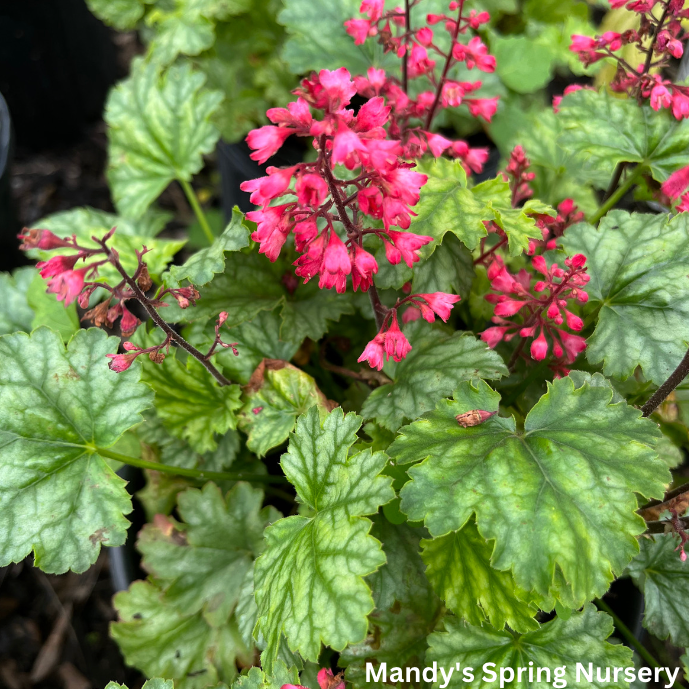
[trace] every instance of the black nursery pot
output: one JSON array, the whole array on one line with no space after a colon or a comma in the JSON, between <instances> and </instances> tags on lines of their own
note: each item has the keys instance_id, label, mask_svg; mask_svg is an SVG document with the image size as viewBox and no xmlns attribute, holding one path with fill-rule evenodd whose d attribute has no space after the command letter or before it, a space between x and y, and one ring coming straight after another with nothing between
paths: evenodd
<instances>
[{"instance_id":1,"label":"black nursery pot","mask_svg":"<svg viewBox=\"0 0 689 689\"><path fill-rule=\"evenodd\" d=\"M229 221L234 206L238 206L245 213L254 209L253 205L250 201L250 193L241 191L239 187L242 182L266 175L266 167L271 166L281 167L291 166L303 161L305 150L301 142L293 137L288 139L278 152L274 155L266 165L260 165L249 157L251 152L245 141L230 143L220 139L217 146L217 157L221 178L222 205L225 218Z\"/></svg>"}]
</instances>

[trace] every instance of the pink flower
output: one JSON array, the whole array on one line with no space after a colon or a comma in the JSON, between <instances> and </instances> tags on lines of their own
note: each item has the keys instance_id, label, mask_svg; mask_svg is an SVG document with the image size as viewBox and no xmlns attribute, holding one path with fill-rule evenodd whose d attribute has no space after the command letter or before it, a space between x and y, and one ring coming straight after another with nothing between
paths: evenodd
<instances>
[{"instance_id":1,"label":"pink flower","mask_svg":"<svg viewBox=\"0 0 689 689\"><path fill-rule=\"evenodd\" d=\"M392 321L388 329L385 334L385 340L384 344L386 353L388 358L392 357L397 363L405 358L412 348L406 337L399 328L396 311L393 311Z\"/></svg>"},{"instance_id":2,"label":"pink flower","mask_svg":"<svg viewBox=\"0 0 689 689\"><path fill-rule=\"evenodd\" d=\"M288 104L287 109L283 108L272 108L268 110L266 114L269 120L275 124L282 124L302 130L308 131L312 123L312 117L308 103L303 97L299 97L296 102L292 102Z\"/></svg>"},{"instance_id":3,"label":"pink flower","mask_svg":"<svg viewBox=\"0 0 689 689\"><path fill-rule=\"evenodd\" d=\"M354 40L355 45L360 45L366 42L372 24L367 20L360 18L353 18L344 22L344 24L346 31Z\"/></svg>"},{"instance_id":4,"label":"pink flower","mask_svg":"<svg viewBox=\"0 0 689 689\"><path fill-rule=\"evenodd\" d=\"M50 280L48 290L49 293L54 293L59 301L64 301L66 307L76 300L84 286L85 275L90 269L89 265L87 267L77 270L68 270L60 273Z\"/></svg>"},{"instance_id":5,"label":"pink flower","mask_svg":"<svg viewBox=\"0 0 689 689\"><path fill-rule=\"evenodd\" d=\"M675 88L672 95L672 111L675 118L679 120L689 117L689 97Z\"/></svg>"},{"instance_id":6,"label":"pink flower","mask_svg":"<svg viewBox=\"0 0 689 689\"><path fill-rule=\"evenodd\" d=\"M111 370L118 373L127 370L138 355L138 351L133 353L121 354L107 354L106 357L111 359L108 365Z\"/></svg>"},{"instance_id":7,"label":"pink flower","mask_svg":"<svg viewBox=\"0 0 689 689\"><path fill-rule=\"evenodd\" d=\"M24 228L22 233L17 236L24 242L19 246L21 250L27 250L35 248L45 250L49 250L71 246L70 242L57 236L49 230L35 229L30 229Z\"/></svg>"},{"instance_id":8,"label":"pink flower","mask_svg":"<svg viewBox=\"0 0 689 689\"><path fill-rule=\"evenodd\" d=\"M681 196L686 191L689 186L689 166L686 166L672 173L668 179L661 184L661 191L666 195L673 199Z\"/></svg>"},{"instance_id":9,"label":"pink flower","mask_svg":"<svg viewBox=\"0 0 689 689\"><path fill-rule=\"evenodd\" d=\"M470 113L474 117L481 117L488 122L491 122L492 117L497 112L499 97L493 97L495 98L477 99L466 100Z\"/></svg>"},{"instance_id":10,"label":"pink flower","mask_svg":"<svg viewBox=\"0 0 689 689\"><path fill-rule=\"evenodd\" d=\"M342 67L336 70L321 70L318 76L320 84L323 88L328 99L330 111L335 112L347 106L356 92L356 88L351 79L349 71L346 68Z\"/></svg>"},{"instance_id":11,"label":"pink flower","mask_svg":"<svg viewBox=\"0 0 689 689\"><path fill-rule=\"evenodd\" d=\"M135 316L123 305L122 308L122 317L120 324L121 334L126 337L132 334L137 328L140 323L139 319Z\"/></svg>"},{"instance_id":12,"label":"pink flower","mask_svg":"<svg viewBox=\"0 0 689 689\"><path fill-rule=\"evenodd\" d=\"M568 50L575 52L585 52L594 51L596 48L596 40L588 36L580 35L571 35L572 40Z\"/></svg>"},{"instance_id":13,"label":"pink flower","mask_svg":"<svg viewBox=\"0 0 689 689\"><path fill-rule=\"evenodd\" d=\"M465 95L465 91L461 83L455 81L447 80L443 85L441 97L443 107L458 107L460 106Z\"/></svg>"},{"instance_id":14,"label":"pink flower","mask_svg":"<svg viewBox=\"0 0 689 689\"><path fill-rule=\"evenodd\" d=\"M384 0L362 0L359 11L363 14L367 14L373 23L382 17L384 6Z\"/></svg>"},{"instance_id":15,"label":"pink flower","mask_svg":"<svg viewBox=\"0 0 689 689\"><path fill-rule=\"evenodd\" d=\"M296 167L282 169L273 167L267 169L268 176L254 179L243 182L240 186L241 191L252 192L250 199L252 204L259 205L263 205L280 196L288 189L291 179Z\"/></svg>"},{"instance_id":16,"label":"pink flower","mask_svg":"<svg viewBox=\"0 0 689 689\"><path fill-rule=\"evenodd\" d=\"M503 316L505 317L514 315L528 302L509 299L502 301L495 306L494 312L495 316Z\"/></svg>"},{"instance_id":17,"label":"pink flower","mask_svg":"<svg viewBox=\"0 0 689 689\"><path fill-rule=\"evenodd\" d=\"M577 331L581 331L583 328L583 323L582 319L578 316L566 310L565 309L565 314L567 326L572 330Z\"/></svg>"},{"instance_id":18,"label":"pink flower","mask_svg":"<svg viewBox=\"0 0 689 689\"><path fill-rule=\"evenodd\" d=\"M371 285L373 280L373 274L378 273L378 265L373 255L363 249L354 243L354 257L351 263L352 271L352 280L354 292L361 286L361 291L367 291Z\"/></svg>"},{"instance_id":19,"label":"pink flower","mask_svg":"<svg viewBox=\"0 0 689 689\"><path fill-rule=\"evenodd\" d=\"M509 326L495 326L487 329L481 333L480 338L492 349L496 347L498 343L502 340L509 329Z\"/></svg>"},{"instance_id":20,"label":"pink flower","mask_svg":"<svg viewBox=\"0 0 689 689\"><path fill-rule=\"evenodd\" d=\"M685 194L680 198L680 202L677 206L677 212L685 212L689 210L689 194Z\"/></svg>"},{"instance_id":21,"label":"pink flower","mask_svg":"<svg viewBox=\"0 0 689 689\"><path fill-rule=\"evenodd\" d=\"M298 202L303 206L310 206L315 209L322 204L328 194L328 189L326 181L319 175L310 173L299 176L295 186Z\"/></svg>"},{"instance_id":22,"label":"pink flower","mask_svg":"<svg viewBox=\"0 0 689 689\"><path fill-rule=\"evenodd\" d=\"M294 225L295 247L297 251L302 252L311 241L317 237L318 233L318 229L316 221L313 217L300 222Z\"/></svg>"},{"instance_id":23,"label":"pink flower","mask_svg":"<svg viewBox=\"0 0 689 689\"><path fill-rule=\"evenodd\" d=\"M405 203L395 198L388 197L383 199L383 220L385 229L388 230L390 226L398 226L404 229L408 228L411 222L409 212Z\"/></svg>"},{"instance_id":24,"label":"pink flower","mask_svg":"<svg viewBox=\"0 0 689 689\"><path fill-rule=\"evenodd\" d=\"M266 125L257 129L250 131L246 138L246 140L250 148L254 149L254 152L250 154L250 158L257 161L260 165L264 163L281 148L284 142L293 132L291 129L278 127L270 125Z\"/></svg>"},{"instance_id":25,"label":"pink flower","mask_svg":"<svg viewBox=\"0 0 689 689\"><path fill-rule=\"evenodd\" d=\"M471 10L469 17L469 23L472 29L477 30L481 25L490 21L490 14L486 11L478 12L478 14L476 10Z\"/></svg>"},{"instance_id":26,"label":"pink flower","mask_svg":"<svg viewBox=\"0 0 689 689\"><path fill-rule=\"evenodd\" d=\"M343 122L340 121L338 131L333 140L333 148L332 159L333 163L339 163L343 164L350 170L357 166L358 162L352 154L356 151L367 151L366 147L357 134L349 129Z\"/></svg>"},{"instance_id":27,"label":"pink flower","mask_svg":"<svg viewBox=\"0 0 689 689\"><path fill-rule=\"evenodd\" d=\"M385 105L385 100L381 97L374 97L362 105L356 117L356 127L357 131L366 132L382 126L387 122L390 115L391 108Z\"/></svg>"},{"instance_id":28,"label":"pink flower","mask_svg":"<svg viewBox=\"0 0 689 689\"><path fill-rule=\"evenodd\" d=\"M36 267L44 279L56 276L64 272L71 271L79 258L79 255L76 254L72 256L55 256L47 261L37 262Z\"/></svg>"},{"instance_id":29,"label":"pink flower","mask_svg":"<svg viewBox=\"0 0 689 689\"><path fill-rule=\"evenodd\" d=\"M335 231L331 229L329 241L323 256L323 260L320 273L319 287L327 289L334 287L338 293L344 293L346 290L346 276L351 273L351 262L346 247Z\"/></svg>"},{"instance_id":30,"label":"pink flower","mask_svg":"<svg viewBox=\"0 0 689 689\"><path fill-rule=\"evenodd\" d=\"M424 294L419 294L418 296L422 297L433 311L445 322L447 322L454 304L461 300L461 296L440 292L434 292L436 293Z\"/></svg>"},{"instance_id":31,"label":"pink flower","mask_svg":"<svg viewBox=\"0 0 689 689\"><path fill-rule=\"evenodd\" d=\"M414 265L412 264L419 261L419 257L416 252L423 246L433 241L433 237L419 235L409 232L404 232L389 230L387 232L396 249L400 252L403 259L410 269Z\"/></svg>"},{"instance_id":32,"label":"pink flower","mask_svg":"<svg viewBox=\"0 0 689 689\"><path fill-rule=\"evenodd\" d=\"M434 157L440 157L444 151L452 145L452 142L439 134L426 133L429 147Z\"/></svg>"},{"instance_id":33,"label":"pink flower","mask_svg":"<svg viewBox=\"0 0 689 689\"><path fill-rule=\"evenodd\" d=\"M585 338L565 332L561 330L558 333L562 342L566 355L566 359L568 363L573 363L577 356L586 349L586 345Z\"/></svg>"},{"instance_id":34,"label":"pink flower","mask_svg":"<svg viewBox=\"0 0 689 689\"><path fill-rule=\"evenodd\" d=\"M433 41L433 30L427 27L423 27L416 32L416 39L422 46L427 47L431 45Z\"/></svg>"},{"instance_id":35,"label":"pink flower","mask_svg":"<svg viewBox=\"0 0 689 689\"><path fill-rule=\"evenodd\" d=\"M251 211L245 216L250 220L257 223L257 230L251 235L252 239L260 244L259 253L265 254L272 263L276 260L292 227L291 217L285 211L289 204L284 204L278 206L268 207L260 211Z\"/></svg>"},{"instance_id":36,"label":"pink flower","mask_svg":"<svg viewBox=\"0 0 689 689\"><path fill-rule=\"evenodd\" d=\"M408 72L410 77L414 78L432 71L435 65L435 61L428 58L427 49L420 45L415 43L413 46L408 58Z\"/></svg>"},{"instance_id":37,"label":"pink flower","mask_svg":"<svg viewBox=\"0 0 689 689\"><path fill-rule=\"evenodd\" d=\"M378 370L378 371L382 370L384 362L384 356L385 352L384 348L385 336L383 333L378 333L366 346L363 352L357 361L361 363L368 360L370 367Z\"/></svg>"},{"instance_id":38,"label":"pink flower","mask_svg":"<svg viewBox=\"0 0 689 689\"><path fill-rule=\"evenodd\" d=\"M466 56L466 63L469 70L475 66L480 70L487 73L491 73L495 71L496 64L496 60L494 56L488 54L488 49L478 36L470 40L467 46L465 46Z\"/></svg>"},{"instance_id":39,"label":"pink flower","mask_svg":"<svg viewBox=\"0 0 689 689\"><path fill-rule=\"evenodd\" d=\"M370 186L358 191L357 198L361 211L365 214L378 219L382 218L383 214L383 196L380 190L374 186Z\"/></svg>"},{"instance_id":40,"label":"pink flower","mask_svg":"<svg viewBox=\"0 0 689 689\"><path fill-rule=\"evenodd\" d=\"M530 350L532 358L538 361L542 361L546 357L548 350L548 344L545 337L542 328L538 338L534 339L531 345Z\"/></svg>"},{"instance_id":41,"label":"pink flower","mask_svg":"<svg viewBox=\"0 0 689 689\"><path fill-rule=\"evenodd\" d=\"M293 263L298 267L295 270L296 275L303 278L305 283L321 271L325 249L325 241L327 233L325 231L308 243L308 250Z\"/></svg>"},{"instance_id":42,"label":"pink flower","mask_svg":"<svg viewBox=\"0 0 689 689\"><path fill-rule=\"evenodd\" d=\"M672 106L672 98L670 93L664 84L658 83L651 89L650 98L650 105L655 111L659 111L662 108L666 108Z\"/></svg>"}]
</instances>

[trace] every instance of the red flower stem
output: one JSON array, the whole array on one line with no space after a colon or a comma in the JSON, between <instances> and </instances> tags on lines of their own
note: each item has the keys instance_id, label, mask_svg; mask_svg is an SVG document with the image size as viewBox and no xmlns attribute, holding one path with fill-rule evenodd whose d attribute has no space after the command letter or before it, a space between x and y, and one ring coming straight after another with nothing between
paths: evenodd
<instances>
[{"instance_id":1,"label":"red flower stem","mask_svg":"<svg viewBox=\"0 0 689 689\"><path fill-rule=\"evenodd\" d=\"M656 29L653 34L651 42L648 48L648 52L642 75L648 74L651 66L654 51L658 36L665 22L669 8L670 0L665 1L663 13L658 21ZM638 98L640 95L640 90L637 96Z\"/></svg>"},{"instance_id":2,"label":"red flower stem","mask_svg":"<svg viewBox=\"0 0 689 689\"><path fill-rule=\"evenodd\" d=\"M338 210L340 222L343 224L349 235L358 236L361 244L361 230L354 225L347 214L345 205L337 187L336 180L333 174L328 161L324 155L323 159L322 170L330 191L332 197ZM381 301L373 280L373 276L371 276L371 284L368 291L378 330L382 328L384 322L384 318L388 311ZM321 138L321 150L325 150L325 137Z\"/></svg>"},{"instance_id":3,"label":"red flower stem","mask_svg":"<svg viewBox=\"0 0 689 689\"><path fill-rule=\"evenodd\" d=\"M124 269L116 255L102 242L103 247L110 262L118 271L133 292L135 297L141 304L155 324L172 340L202 364L221 386L232 385L231 381L224 377L216 367L206 359L204 355L189 343L180 335L165 321L161 317L134 280Z\"/></svg>"},{"instance_id":4,"label":"red flower stem","mask_svg":"<svg viewBox=\"0 0 689 689\"><path fill-rule=\"evenodd\" d=\"M505 236L495 245L489 250L481 255L475 260L474 260L473 264L476 265L482 262L491 255L499 248L503 246L509 239Z\"/></svg>"},{"instance_id":5,"label":"red flower stem","mask_svg":"<svg viewBox=\"0 0 689 689\"><path fill-rule=\"evenodd\" d=\"M406 49L405 52L402 64L402 87L405 94L408 92L408 52ZM411 29L411 19L410 14L411 10L409 0L405 0L405 34L408 35Z\"/></svg>"},{"instance_id":6,"label":"red flower stem","mask_svg":"<svg viewBox=\"0 0 689 689\"><path fill-rule=\"evenodd\" d=\"M462 13L464 0L459 0L459 10L458 17L452 37L452 41L448 53L441 77L437 86L434 101L428 113L424 127L426 131L430 131L431 124L440 100L443 86L452 61L452 50L456 42L462 19Z\"/></svg>"},{"instance_id":7,"label":"red flower stem","mask_svg":"<svg viewBox=\"0 0 689 689\"><path fill-rule=\"evenodd\" d=\"M689 349L679 365L667 379L641 408L643 417L649 417L655 410L683 380L689 373Z\"/></svg>"}]
</instances>

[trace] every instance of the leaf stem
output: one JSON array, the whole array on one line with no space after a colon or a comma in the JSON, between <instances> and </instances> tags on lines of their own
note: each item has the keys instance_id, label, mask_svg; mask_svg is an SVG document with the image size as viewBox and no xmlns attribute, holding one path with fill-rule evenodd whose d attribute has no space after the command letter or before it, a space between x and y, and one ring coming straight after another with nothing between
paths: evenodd
<instances>
[{"instance_id":1,"label":"leaf stem","mask_svg":"<svg viewBox=\"0 0 689 689\"><path fill-rule=\"evenodd\" d=\"M643 165L638 165L627 178L623 184L605 201L594 215L588 221L591 225L596 225L603 216L616 205L619 201L639 179L642 175L644 171Z\"/></svg>"},{"instance_id":2,"label":"leaf stem","mask_svg":"<svg viewBox=\"0 0 689 689\"><path fill-rule=\"evenodd\" d=\"M283 484L288 482L286 478L281 476L235 472L220 472L178 467L145 460L125 455L100 447L95 447L95 451L100 455L135 467L202 480L213 480L246 481L252 483L279 483Z\"/></svg>"},{"instance_id":3,"label":"leaf stem","mask_svg":"<svg viewBox=\"0 0 689 689\"><path fill-rule=\"evenodd\" d=\"M207 239L211 245L214 243L215 237L212 231L194 190L190 183L182 179L178 180L184 191L186 196Z\"/></svg>"},{"instance_id":4,"label":"leaf stem","mask_svg":"<svg viewBox=\"0 0 689 689\"><path fill-rule=\"evenodd\" d=\"M618 631L647 663L654 668L660 668L664 670L670 682L672 682L667 670L660 665L651 654L635 636L631 631L609 606L602 599L595 599L596 606L611 616ZM681 687L683 686L678 680L675 684Z\"/></svg>"},{"instance_id":5,"label":"leaf stem","mask_svg":"<svg viewBox=\"0 0 689 689\"><path fill-rule=\"evenodd\" d=\"M689 349L679 365L667 379L641 408L644 417L650 416L653 412L684 379L689 373Z\"/></svg>"}]
</instances>

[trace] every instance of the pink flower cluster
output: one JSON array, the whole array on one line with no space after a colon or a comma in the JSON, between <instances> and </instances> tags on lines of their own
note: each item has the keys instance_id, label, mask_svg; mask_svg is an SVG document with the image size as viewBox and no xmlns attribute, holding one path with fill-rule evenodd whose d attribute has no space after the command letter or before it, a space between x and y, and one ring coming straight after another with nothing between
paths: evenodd
<instances>
[{"instance_id":1,"label":"pink flower cluster","mask_svg":"<svg viewBox=\"0 0 689 689\"><path fill-rule=\"evenodd\" d=\"M367 18L354 18L345 22L345 27L357 45L365 42L368 37L376 36L386 52L393 52L402 59L404 72L402 89L398 80L385 75L381 70L369 69L367 80L360 76L356 83L359 93L365 96L383 94L391 105L398 120L406 122L411 118L423 120L425 132L419 128L409 136L413 143L419 145L421 154L426 149L428 131L438 108L467 106L471 115L490 122L497 109L498 98L480 98L469 95L481 88L482 81L456 81L447 76L451 68L458 63L464 63L469 70L475 69L489 73L495 70L496 62L479 36L473 36L467 43L459 42L458 37L476 29L490 20L489 13L472 10L465 17L464 10L465 0L452 0L448 9L458 15L427 14L425 26L415 29L409 26L407 15L402 8L384 11L384 0L362 0L360 11ZM433 145L459 158L474 171L485 162L487 151L480 149L469 158L468 145L462 141L450 142L439 136ZM431 88L421 91L415 99L411 98L404 87L407 79L414 79L424 77ZM450 34L451 44L447 53L436 44L432 26L439 24ZM436 67L442 67L441 75L436 74ZM434 156L440 154L433 149Z\"/></svg>"},{"instance_id":2,"label":"pink flower cluster","mask_svg":"<svg viewBox=\"0 0 689 689\"><path fill-rule=\"evenodd\" d=\"M293 232L296 250L301 254L295 262L297 275L308 281L318 275L320 287L344 292L350 274L354 289L368 290L378 269L377 260L362 247L364 235L376 235L383 241L387 260L394 265L403 260L410 267L419 260L417 251L433 238L402 231L410 227L413 206L418 202L420 189L428 177L413 170L414 164L405 162L401 141L389 138L384 127L389 121L391 109L379 95L370 99L356 112L346 107L357 91L348 71L341 68L334 71L324 70L303 80L297 100L286 107L268 110L268 118L275 123L250 132L247 138L254 159L264 162L277 151L288 135L311 136L318 155L316 162L298 164L289 168L268 167L268 176L242 183L241 188L252 193L250 201L264 208L246 214L258 226L252 237L271 261L275 261L288 237ZM334 168L337 163L356 173L349 179L336 178ZM382 221L383 228L363 227L363 215ZM314 119L310 108L322 111L322 119ZM343 241L334 223L344 226ZM286 202L271 205L276 199L286 197Z\"/></svg>"},{"instance_id":3,"label":"pink flower cluster","mask_svg":"<svg viewBox=\"0 0 689 689\"><path fill-rule=\"evenodd\" d=\"M548 269L544 256L533 256L532 265L543 277L532 286L532 275L523 268L517 275L510 274L500 256L496 256L487 270L492 289L497 293L487 295L486 300L495 305L492 321L497 324L482 332L481 337L492 349L501 341L509 341L516 336L532 340L530 348L531 357L538 361L545 359L552 345L553 356L562 361L554 363L559 373L566 371L562 366L573 362L586 346L584 338L573 334L560 327L564 324L571 330L578 332L584 327L581 318L567 309L569 299L583 304L588 301L588 294L582 289L590 280L585 268L586 258L581 253L565 260L566 270L554 264ZM506 319L519 315L520 321L511 321Z\"/></svg>"},{"instance_id":4,"label":"pink flower cluster","mask_svg":"<svg viewBox=\"0 0 689 689\"><path fill-rule=\"evenodd\" d=\"M378 370L382 369L385 361L391 358L398 363L410 352L412 348L405 335L400 330L396 311L406 303L408 307L402 317L404 323L423 318L430 323L434 322L436 316L440 317L445 323L448 319L453 305L460 300L460 296L439 292L426 294L414 294L399 300L395 306L389 310L377 335L368 343L358 361L362 362L367 361L371 367Z\"/></svg>"},{"instance_id":5,"label":"pink flower cluster","mask_svg":"<svg viewBox=\"0 0 689 689\"><path fill-rule=\"evenodd\" d=\"M145 246L135 254L139 265L129 280L124 277L114 286L102 281L87 281L86 277L97 278L99 266L109 263L122 269L117 252L106 246L115 231L114 227L100 240L94 237L101 248L80 247L75 236L63 239L48 230L40 229L26 229L18 236L22 241L20 248L24 250L37 249L45 250L66 249L77 252L67 255L56 255L45 261L38 262L37 267L42 277L48 281L48 292L56 294L57 299L67 306L76 301L82 309L88 309L83 316L84 320L92 321L94 325L112 328L119 318L121 335L127 337L133 334L141 322L126 306L126 302L137 299L132 284L144 293L154 286L142 258L149 251ZM153 362L160 363L164 360L163 349L169 349L171 341L169 337L161 344L143 350L130 342L124 342L125 354L109 355L111 370L118 372L128 369L136 357L146 353ZM168 306L161 299L166 295L171 295L182 309L194 304L200 295L193 286L181 288L160 288L149 303L157 308ZM227 313L221 313L216 330L216 339L207 357L211 356L217 346L230 347L236 352L233 344L225 344L220 339L218 329L227 317ZM89 310L91 297L98 287L108 293L105 299ZM104 257L81 268L74 267L80 260L85 262L97 256Z\"/></svg>"},{"instance_id":6,"label":"pink flower cluster","mask_svg":"<svg viewBox=\"0 0 689 689\"><path fill-rule=\"evenodd\" d=\"M625 9L640 15L640 26L638 30L630 29L622 33L610 31L595 37L573 35L570 50L577 53L583 64L588 65L609 57L617 61L617 72L610 86L612 90L625 93L640 100L649 98L651 107L657 111L663 108L672 108L673 115L677 120L689 117L689 87L678 85L662 77L660 71L674 58L681 58L684 51L683 41L688 37L683 34L681 20L689 18L689 10L683 9L684 0L611 0L612 7ZM645 60L637 66L632 65L620 55L616 54L624 45L635 44L637 50L646 54ZM654 12L655 6L661 4L661 11Z\"/></svg>"}]
</instances>

